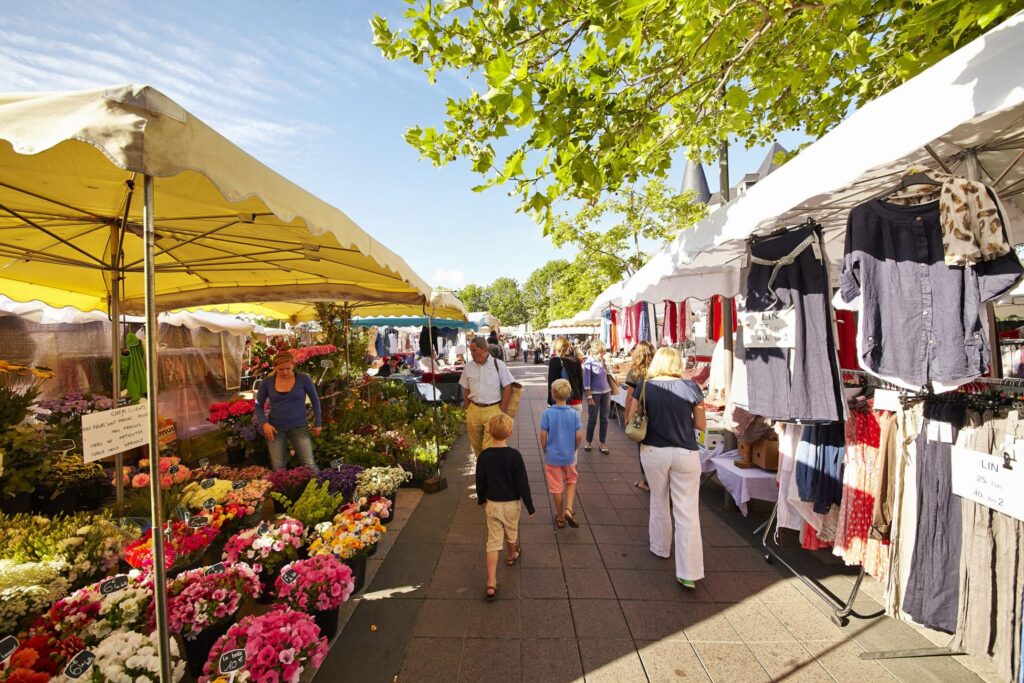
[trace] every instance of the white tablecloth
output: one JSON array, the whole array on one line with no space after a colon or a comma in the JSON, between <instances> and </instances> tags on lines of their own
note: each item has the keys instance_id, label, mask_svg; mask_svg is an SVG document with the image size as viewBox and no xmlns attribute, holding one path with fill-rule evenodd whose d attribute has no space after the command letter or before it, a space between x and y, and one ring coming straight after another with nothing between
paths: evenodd
<instances>
[{"instance_id":1,"label":"white tablecloth","mask_svg":"<svg viewBox=\"0 0 1024 683\"><path fill-rule=\"evenodd\" d=\"M778 487L776 483L776 473L756 468L745 469L739 468L734 464L740 457L733 452L712 459L719 481L732 497L743 515L747 516L747 502L752 499L775 502L778 496Z\"/></svg>"}]
</instances>

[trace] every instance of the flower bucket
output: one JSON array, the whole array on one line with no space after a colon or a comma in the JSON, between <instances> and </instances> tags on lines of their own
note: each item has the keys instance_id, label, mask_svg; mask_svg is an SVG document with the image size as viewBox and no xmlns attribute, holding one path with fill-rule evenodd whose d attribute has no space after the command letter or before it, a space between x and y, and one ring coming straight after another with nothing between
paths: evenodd
<instances>
[{"instance_id":1,"label":"flower bucket","mask_svg":"<svg viewBox=\"0 0 1024 683\"><path fill-rule=\"evenodd\" d=\"M337 635L339 618L339 606L332 609L313 612L312 616L322 635L330 641Z\"/></svg>"},{"instance_id":2,"label":"flower bucket","mask_svg":"<svg viewBox=\"0 0 1024 683\"><path fill-rule=\"evenodd\" d=\"M215 642L226 633L235 622L235 614L223 620L199 633L195 640L182 639L183 646L188 672L191 676L197 678L202 675L204 665Z\"/></svg>"},{"instance_id":3,"label":"flower bucket","mask_svg":"<svg viewBox=\"0 0 1024 683\"><path fill-rule=\"evenodd\" d=\"M229 445L227 448L227 465L240 465L246 461L246 446L242 445Z\"/></svg>"},{"instance_id":4,"label":"flower bucket","mask_svg":"<svg viewBox=\"0 0 1024 683\"><path fill-rule=\"evenodd\" d=\"M377 551L378 547L378 543L373 543L369 548L368 552L366 553L366 557L371 557L375 555Z\"/></svg>"},{"instance_id":5,"label":"flower bucket","mask_svg":"<svg viewBox=\"0 0 1024 683\"><path fill-rule=\"evenodd\" d=\"M29 513L32 507L32 497L31 493L19 493L12 497L4 497L0 498L0 511L8 514Z\"/></svg>"},{"instance_id":6,"label":"flower bucket","mask_svg":"<svg viewBox=\"0 0 1024 683\"><path fill-rule=\"evenodd\" d=\"M361 554L355 557L342 561L353 571L353 576L354 586L353 593L359 592L364 586L366 575L366 555Z\"/></svg>"},{"instance_id":7,"label":"flower bucket","mask_svg":"<svg viewBox=\"0 0 1024 683\"><path fill-rule=\"evenodd\" d=\"M274 589L276 580L280 572L280 567L271 572L264 567L259 573L259 576L263 589L259 597L255 599L256 603L264 605L270 604L275 600Z\"/></svg>"}]
</instances>

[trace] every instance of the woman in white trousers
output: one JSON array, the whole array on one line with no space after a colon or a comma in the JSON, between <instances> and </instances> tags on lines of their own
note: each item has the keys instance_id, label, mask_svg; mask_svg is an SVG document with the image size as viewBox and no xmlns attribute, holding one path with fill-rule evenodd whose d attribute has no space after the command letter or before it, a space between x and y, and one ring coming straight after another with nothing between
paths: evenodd
<instances>
[{"instance_id":1,"label":"woman in white trousers","mask_svg":"<svg viewBox=\"0 0 1024 683\"><path fill-rule=\"evenodd\" d=\"M647 433L641 444L641 459L650 489L649 539L651 552L660 557L669 558L674 538L676 574L677 582L685 588L694 590L696 581L704 578L702 545L699 518L699 486L701 471L696 432L706 427L702 390L691 381L682 378L684 366L681 354L677 349L663 348L657 351L643 381L635 388L627 420L631 421L634 413L642 408L647 413Z\"/></svg>"}]
</instances>

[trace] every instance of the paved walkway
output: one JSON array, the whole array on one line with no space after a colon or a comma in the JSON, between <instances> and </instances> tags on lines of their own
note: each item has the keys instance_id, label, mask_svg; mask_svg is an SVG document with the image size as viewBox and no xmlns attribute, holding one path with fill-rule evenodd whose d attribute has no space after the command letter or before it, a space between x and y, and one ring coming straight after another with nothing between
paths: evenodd
<instances>
[{"instance_id":1,"label":"paved walkway","mask_svg":"<svg viewBox=\"0 0 1024 683\"><path fill-rule=\"evenodd\" d=\"M472 462L466 438L461 439L445 468L449 489L421 500L371 583L316 679L320 683L345 679L370 682L483 681L728 681L981 681L953 658L861 661L861 651L928 647L933 644L905 624L886 618L855 618L844 629L833 625L823 604L795 578L764 562L750 533L770 508L755 506L750 518L722 508L722 491L714 482L703 486L701 516L707 577L694 592L685 592L674 583L673 561L655 558L647 549L647 495L632 486L639 473L635 447L616 424L610 424L610 456L581 453L577 513L580 529L556 529L544 485L538 439L539 418L545 406L544 367L513 364L513 371L527 387L512 444L524 453L538 511L534 519L522 518L523 561L511 569L499 564L500 596L494 603L483 601L485 523L473 493ZM846 596L852 584L851 570L795 549L791 541L785 555L836 593ZM857 615L877 613L877 586L867 586L856 604Z\"/></svg>"}]
</instances>

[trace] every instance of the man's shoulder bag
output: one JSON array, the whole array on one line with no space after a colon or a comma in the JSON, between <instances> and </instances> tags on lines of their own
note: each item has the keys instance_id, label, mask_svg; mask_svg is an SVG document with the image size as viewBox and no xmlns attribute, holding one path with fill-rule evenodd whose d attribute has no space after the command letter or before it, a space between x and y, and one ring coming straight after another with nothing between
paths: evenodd
<instances>
[{"instance_id":1,"label":"man's shoulder bag","mask_svg":"<svg viewBox=\"0 0 1024 683\"><path fill-rule=\"evenodd\" d=\"M644 379L641 390L638 407L631 420L626 424L625 431L628 438L635 442L642 442L646 437L648 421L648 417L646 412L645 397L647 381Z\"/></svg>"},{"instance_id":2,"label":"man's shoulder bag","mask_svg":"<svg viewBox=\"0 0 1024 683\"><path fill-rule=\"evenodd\" d=\"M515 419L518 412L521 400L522 386L519 382L512 381L511 386L511 394L506 414ZM497 359L493 359L494 365L498 378L501 393L503 394L504 386L502 382L500 371L497 361Z\"/></svg>"}]
</instances>

